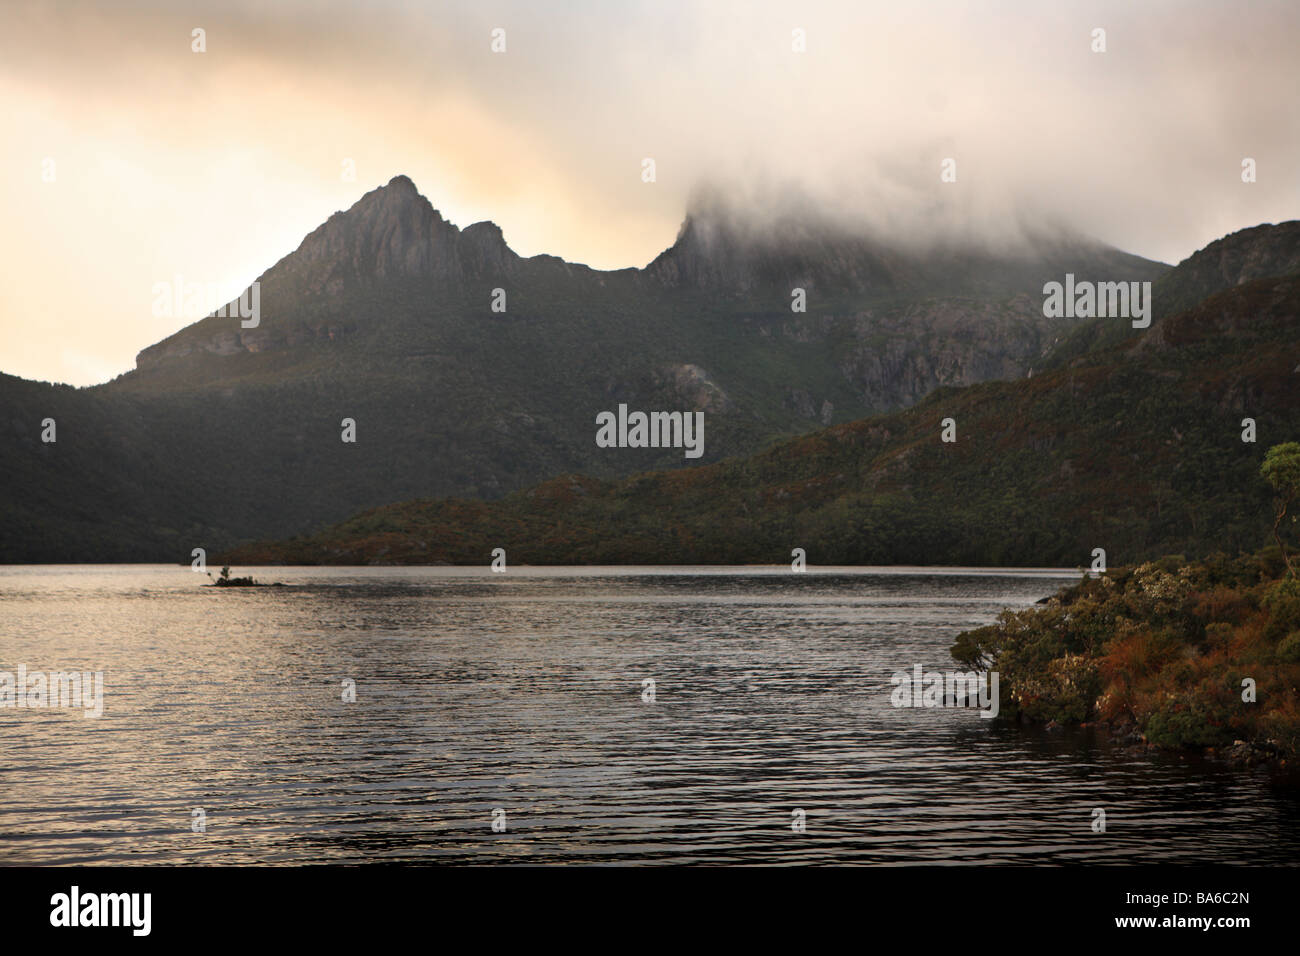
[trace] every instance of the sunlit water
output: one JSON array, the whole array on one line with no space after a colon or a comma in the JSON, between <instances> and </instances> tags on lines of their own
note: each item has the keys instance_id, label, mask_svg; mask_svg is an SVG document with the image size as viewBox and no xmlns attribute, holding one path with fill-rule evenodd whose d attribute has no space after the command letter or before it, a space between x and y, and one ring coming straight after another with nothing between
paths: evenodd
<instances>
[{"instance_id":1,"label":"sunlit water","mask_svg":"<svg viewBox=\"0 0 1300 956\"><path fill-rule=\"evenodd\" d=\"M1270 772L1237 770L1187 758L1132 755L1080 733L1056 734L994 727L974 710L894 708L889 676L902 669L955 669L947 650L960 630L990 622L1004 606L1028 606L1064 583L1058 573L921 572L915 569L607 569L269 569L253 573L288 588L212 589L186 567L0 567L0 670L103 670L104 716L87 720L79 710L0 710L0 861L7 863L605 862L782 863L1296 862L1300 854L1300 812L1294 787ZM206 833L191 832L195 807L205 810ZM1093 832L1093 809L1106 810L1106 833ZM806 832L791 829L796 808L806 812ZM355 680L356 702L343 701L344 679ZM642 700L646 678L655 680L655 702ZM505 810L505 832L491 828L496 809Z\"/></svg>"}]
</instances>

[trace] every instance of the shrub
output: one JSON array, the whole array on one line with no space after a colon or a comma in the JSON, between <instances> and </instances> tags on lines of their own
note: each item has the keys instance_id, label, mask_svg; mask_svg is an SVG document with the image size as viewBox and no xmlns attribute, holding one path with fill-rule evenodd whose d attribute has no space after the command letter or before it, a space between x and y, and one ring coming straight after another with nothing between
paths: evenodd
<instances>
[{"instance_id":1,"label":"shrub","mask_svg":"<svg viewBox=\"0 0 1300 956\"><path fill-rule=\"evenodd\" d=\"M1300 581L1295 578L1288 578L1273 584L1266 592L1260 604L1269 612L1269 622L1265 630L1265 636L1270 639L1276 639L1300 628Z\"/></svg>"},{"instance_id":2,"label":"shrub","mask_svg":"<svg viewBox=\"0 0 1300 956\"><path fill-rule=\"evenodd\" d=\"M1179 748L1217 746L1237 738L1270 741L1284 753L1293 753L1300 738L1300 701L1290 689L1300 682L1300 581L1289 577L1280 562L1273 562L1276 578L1263 574L1270 561L1257 555L1230 560L1219 556L1213 565L1189 566L1172 559L1114 571L1065 590L1045 606L1001 614L996 624L961 634L952 648L954 657L968 666L1000 671L1005 717L1066 723L1098 718L1109 721L1133 720L1154 745ZM1242 678L1253 677L1261 689L1259 700L1246 705L1240 698Z\"/></svg>"},{"instance_id":3,"label":"shrub","mask_svg":"<svg viewBox=\"0 0 1300 956\"><path fill-rule=\"evenodd\" d=\"M1178 748L1213 746L1231 743L1233 735L1222 716L1216 718L1206 699L1190 694L1180 694L1159 702L1153 710L1146 714L1142 724L1147 741L1159 747Z\"/></svg>"}]
</instances>

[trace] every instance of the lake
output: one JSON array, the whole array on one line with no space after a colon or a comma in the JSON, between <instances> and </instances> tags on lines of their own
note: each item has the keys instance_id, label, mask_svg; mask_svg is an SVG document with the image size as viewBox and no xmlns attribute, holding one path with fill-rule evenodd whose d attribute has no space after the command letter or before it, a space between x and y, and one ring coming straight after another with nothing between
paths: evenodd
<instances>
[{"instance_id":1,"label":"lake","mask_svg":"<svg viewBox=\"0 0 1300 956\"><path fill-rule=\"evenodd\" d=\"M0 709L0 861L6 864L507 863L1293 863L1300 855L1300 801L1295 785L1265 770L1238 770L1190 757L1130 754L1082 731L1050 733L993 725L974 709L894 707L890 677L900 670L957 670L947 651L957 634L1052 593L1079 572L954 569L599 568L280 568L250 572L285 588L214 589L186 566L0 566L0 671L103 671L103 715L87 719L80 708ZM1106 833L1092 832L1097 808L1106 813Z\"/></svg>"}]
</instances>

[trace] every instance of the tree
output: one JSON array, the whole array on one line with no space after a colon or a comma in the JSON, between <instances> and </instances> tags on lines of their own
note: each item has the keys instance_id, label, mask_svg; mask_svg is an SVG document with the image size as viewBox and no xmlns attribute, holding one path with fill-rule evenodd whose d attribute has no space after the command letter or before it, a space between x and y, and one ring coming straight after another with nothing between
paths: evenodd
<instances>
[{"instance_id":1,"label":"tree","mask_svg":"<svg viewBox=\"0 0 1300 956\"><path fill-rule=\"evenodd\" d=\"M1273 534L1280 548L1290 576L1295 577L1295 571L1280 533L1280 528L1289 506L1300 494L1300 442L1287 442L1270 448L1261 467L1261 475L1277 492L1276 510Z\"/></svg>"}]
</instances>

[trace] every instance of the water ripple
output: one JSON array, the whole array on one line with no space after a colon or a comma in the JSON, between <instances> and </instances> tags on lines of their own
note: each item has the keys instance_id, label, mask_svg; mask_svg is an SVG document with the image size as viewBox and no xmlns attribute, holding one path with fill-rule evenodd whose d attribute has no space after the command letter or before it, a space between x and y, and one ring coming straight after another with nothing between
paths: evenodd
<instances>
[{"instance_id":1,"label":"water ripple","mask_svg":"<svg viewBox=\"0 0 1300 956\"><path fill-rule=\"evenodd\" d=\"M0 860L7 864L408 862L731 863L1293 863L1300 854L1300 811L1294 786L1265 772L1231 770L1180 757L1135 757L1081 733L1051 735L990 726L972 710L916 710L891 707L889 676L914 664L953 670L947 649L958 630L991 621L1005 605L1025 606L1062 584L1061 575L832 569L797 576L777 569L511 569L267 569L286 588L222 591L204 587L186 568L116 567L0 568L0 669L105 671L104 717L84 720L79 711L0 709ZM1092 833L1093 808L1106 810L1107 832ZM206 812L206 832L191 832L191 811ZM343 680L356 681L356 703L342 701ZM641 701L646 678L655 680L655 703ZM491 829L496 809L505 810L506 832ZM795 809L806 814L805 833L791 829Z\"/></svg>"}]
</instances>

